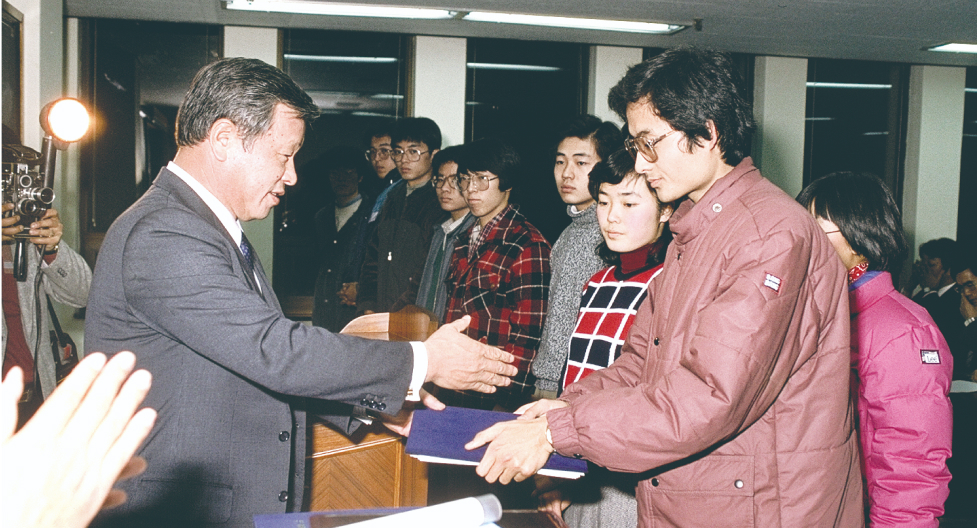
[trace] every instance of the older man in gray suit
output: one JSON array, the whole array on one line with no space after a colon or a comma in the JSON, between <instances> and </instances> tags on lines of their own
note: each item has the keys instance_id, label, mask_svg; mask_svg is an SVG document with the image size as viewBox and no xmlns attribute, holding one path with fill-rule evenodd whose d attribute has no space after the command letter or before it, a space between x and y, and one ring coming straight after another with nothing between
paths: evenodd
<instances>
[{"instance_id":1,"label":"older man in gray suit","mask_svg":"<svg viewBox=\"0 0 977 528\"><path fill-rule=\"evenodd\" d=\"M139 367L149 370L155 379L146 403L160 412L156 428L139 454L150 463L146 473L124 484L129 503L98 518L96 524L134 526L251 526L253 514L283 512L301 507L304 476L305 412L315 412L350 433L356 427L356 413L398 414L405 401L421 396L423 383L491 392L516 372L511 355L467 339L459 333L468 322L443 327L424 343L385 343L338 335L286 319L239 222L267 217L287 185L295 184L294 156L302 145L306 125L319 113L313 101L284 72L253 59L225 59L203 68L197 75L177 115L178 152L144 196L115 222L106 235L97 263L86 325L86 349L108 352L135 351Z\"/></svg>"}]
</instances>

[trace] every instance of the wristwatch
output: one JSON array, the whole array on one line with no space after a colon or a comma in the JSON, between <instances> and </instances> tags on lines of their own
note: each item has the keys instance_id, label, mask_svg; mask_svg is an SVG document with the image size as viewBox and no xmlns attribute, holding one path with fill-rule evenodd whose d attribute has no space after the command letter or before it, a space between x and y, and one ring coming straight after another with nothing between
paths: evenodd
<instances>
[{"instance_id":1,"label":"wristwatch","mask_svg":"<svg viewBox=\"0 0 977 528\"><path fill-rule=\"evenodd\" d=\"M57 253L59 249L60 244L59 243L55 245L53 249L49 250L45 249L45 250L43 254L46 256L53 255Z\"/></svg>"}]
</instances>

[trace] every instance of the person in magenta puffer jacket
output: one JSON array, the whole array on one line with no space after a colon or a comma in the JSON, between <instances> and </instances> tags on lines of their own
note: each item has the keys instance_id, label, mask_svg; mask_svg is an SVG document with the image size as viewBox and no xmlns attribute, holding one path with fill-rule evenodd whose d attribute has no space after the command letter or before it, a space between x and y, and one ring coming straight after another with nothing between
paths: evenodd
<instances>
[{"instance_id":1,"label":"person in magenta puffer jacket","mask_svg":"<svg viewBox=\"0 0 977 528\"><path fill-rule=\"evenodd\" d=\"M948 396L954 363L946 342L928 312L894 289L889 269L899 269L906 250L899 210L884 184L871 174L833 173L811 183L797 198L811 211L837 251L848 272L851 318L852 390L857 402L869 526L938 527L951 477L945 461L951 456L952 410Z\"/></svg>"}]
</instances>

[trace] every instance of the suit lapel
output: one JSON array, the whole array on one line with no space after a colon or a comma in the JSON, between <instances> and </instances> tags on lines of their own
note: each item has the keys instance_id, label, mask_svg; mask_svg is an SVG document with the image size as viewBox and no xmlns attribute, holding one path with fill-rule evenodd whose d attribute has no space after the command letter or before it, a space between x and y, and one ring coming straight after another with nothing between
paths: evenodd
<instances>
[{"instance_id":1,"label":"suit lapel","mask_svg":"<svg viewBox=\"0 0 977 528\"><path fill-rule=\"evenodd\" d=\"M259 287L254 273L250 273L247 262L233 238L207 204L186 183L173 173L164 167L153 184L166 190L186 207L195 213L217 230L231 247L233 253L237 258L241 272L245 277L250 288L259 293L268 303L268 297L264 296L264 291L270 291L270 284ZM261 269L260 261L255 253L254 257L255 269L263 278L264 273ZM272 305L277 306L277 298ZM274 298L274 294L269 297Z\"/></svg>"}]
</instances>

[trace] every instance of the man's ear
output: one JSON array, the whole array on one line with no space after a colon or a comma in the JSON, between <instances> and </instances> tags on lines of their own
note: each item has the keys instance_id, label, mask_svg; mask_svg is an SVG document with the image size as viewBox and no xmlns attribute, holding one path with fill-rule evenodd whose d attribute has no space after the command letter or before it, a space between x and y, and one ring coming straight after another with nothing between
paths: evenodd
<instances>
[{"instance_id":1,"label":"man's ear","mask_svg":"<svg viewBox=\"0 0 977 528\"><path fill-rule=\"evenodd\" d=\"M703 148L710 150L714 148L718 148L718 133L715 124L712 120L707 120L706 125L707 130L709 131L710 138L707 142L704 138L700 138L700 141L703 142Z\"/></svg>"},{"instance_id":2,"label":"man's ear","mask_svg":"<svg viewBox=\"0 0 977 528\"><path fill-rule=\"evenodd\" d=\"M217 160L222 162L227 160L231 149L236 148L239 140L237 127L233 122L226 118L221 118L213 123L208 134L208 140L212 153Z\"/></svg>"}]
</instances>

